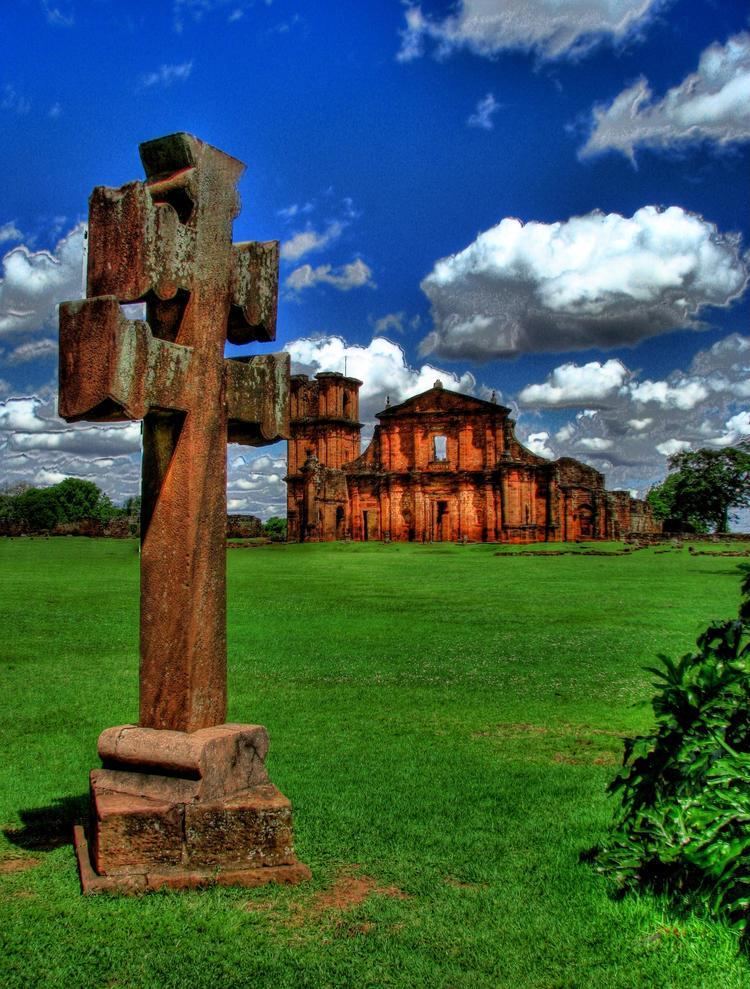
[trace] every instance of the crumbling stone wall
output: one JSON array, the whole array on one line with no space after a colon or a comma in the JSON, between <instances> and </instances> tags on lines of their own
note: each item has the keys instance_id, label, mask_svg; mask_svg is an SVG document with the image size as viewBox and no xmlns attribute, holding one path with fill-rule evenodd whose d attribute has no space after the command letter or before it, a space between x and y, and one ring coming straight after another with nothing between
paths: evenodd
<instances>
[{"instance_id":1,"label":"crumbling stone wall","mask_svg":"<svg viewBox=\"0 0 750 989\"><path fill-rule=\"evenodd\" d=\"M653 510L650 504L644 500L634 499L628 491L618 490L607 493L608 508L609 514L608 537L617 540L624 539L633 534L660 534L662 529L661 523L654 517Z\"/></svg>"},{"instance_id":2,"label":"crumbling stone wall","mask_svg":"<svg viewBox=\"0 0 750 989\"><path fill-rule=\"evenodd\" d=\"M227 517L227 538L256 538L262 535L262 523L259 517L247 514L229 514Z\"/></svg>"}]
</instances>

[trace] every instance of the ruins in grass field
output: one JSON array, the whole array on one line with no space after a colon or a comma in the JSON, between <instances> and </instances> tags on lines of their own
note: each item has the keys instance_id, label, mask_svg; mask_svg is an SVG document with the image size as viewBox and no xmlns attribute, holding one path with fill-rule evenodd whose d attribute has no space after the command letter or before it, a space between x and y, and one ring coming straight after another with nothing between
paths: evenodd
<instances>
[{"instance_id":1,"label":"ruins in grass field","mask_svg":"<svg viewBox=\"0 0 750 989\"><path fill-rule=\"evenodd\" d=\"M629 491L607 491L602 473L570 457L551 461L531 452L516 438L508 407L448 390L438 380L433 388L380 412L371 443L360 455L359 380L332 371L310 377L302 375L291 376L290 439L288 445L288 539L300 541L338 540L531 542L624 538L628 533L662 531L646 502L631 498Z\"/></svg>"}]
</instances>

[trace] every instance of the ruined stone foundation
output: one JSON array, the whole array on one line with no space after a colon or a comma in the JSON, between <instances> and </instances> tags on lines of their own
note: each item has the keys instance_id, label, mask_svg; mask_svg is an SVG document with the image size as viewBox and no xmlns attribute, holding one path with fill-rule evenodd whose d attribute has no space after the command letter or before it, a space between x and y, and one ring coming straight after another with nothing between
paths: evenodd
<instances>
[{"instance_id":1,"label":"ruined stone foundation","mask_svg":"<svg viewBox=\"0 0 750 989\"><path fill-rule=\"evenodd\" d=\"M294 853L290 803L270 781L264 764L269 744L266 729L257 725L225 724L188 733L127 725L104 730L97 745L104 768L91 772L91 817L87 835L79 825L74 834L84 894L105 891L141 892L161 888L192 888L216 884L254 886L272 882L296 883L311 876L308 867L298 862Z\"/></svg>"}]
</instances>

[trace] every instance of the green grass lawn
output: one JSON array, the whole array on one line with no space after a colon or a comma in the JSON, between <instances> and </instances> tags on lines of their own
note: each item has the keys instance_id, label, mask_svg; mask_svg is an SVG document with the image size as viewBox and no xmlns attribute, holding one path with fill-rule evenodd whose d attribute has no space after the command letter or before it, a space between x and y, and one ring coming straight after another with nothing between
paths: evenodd
<instances>
[{"instance_id":1,"label":"green grass lawn","mask_svg":"<svg viewBox=\"0 0 750 989\"><path fill-rule=\"evenodd\" d=\"M272 545L229 551L230 720L265 723L271 735L271 778L294 803L298 856L313 869L313 882L297 887L154 894L144 898L80 897L69 824L85 808L88 770L97 765L96 742L101 729L137 718L137 545L130 541L68 539L0 540L0 627L3 639L0 708L0 985L4 987L222 987L512 987L516 989L725 989L750 986L750 963L721 924L675 913L666 902L649 896L612 900L605 882L578 858L604 834L614 807L604 791L619 761L622 737L650 725L650 676L641 670L661 651L676 656L690 649L709 618L734 616L739 599L739 559L645 550L622 556L510 556L493 546L336 544L322 546Z\"/></svg>"}]
</instances>

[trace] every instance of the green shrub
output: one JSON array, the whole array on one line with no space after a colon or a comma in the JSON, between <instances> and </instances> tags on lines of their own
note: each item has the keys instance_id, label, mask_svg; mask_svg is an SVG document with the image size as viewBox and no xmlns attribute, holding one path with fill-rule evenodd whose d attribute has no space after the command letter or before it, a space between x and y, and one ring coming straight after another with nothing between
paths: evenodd
<instances>
[{"instance_id":1,"label":"green shrub","mask_svg":"<svg viewBox=\"0 0 750 989\"><path fill-rule=\"evenodd\" d=\"M287 522L286 518L275 516L271 516L263 525L263 534L275 541L285 541L287 532Z\"/></svg>"},{"instance_id":2,"label":"green shrub","mask_svg":"<svg viewBox=\"0 0 750 989\"><path fill-rule=\"evenodd\" d=\"M21 523L24 531L33 532L48 531L61 524L75 523L90 519L104 524L121 513L116 509L109 498L92 482L77 478L67 477L57 484L44 488L24 486L19 490L0 494L0 521Z\"/></svg>"},{"instance_id":3,"label":"green shrub","mask_svg":"<svg viewBox=\"0 0 750 989\"><path fill-rule=\"evenodd\" d=\"M747 567L738 619L711 624L697 641L697 651L684 656L676 663L661 655L662 668L647 668L658 677L653 705L657 723L654 733L626 740L622 770L609 786L609 793L620 795L621 804L610 836L592 855L598 870L614 879L621 890L649 889L670 894L682 905L702 908L711 915L725 918L748 938L750 931L750 574Z\"/></svg>"}]
</instances>

